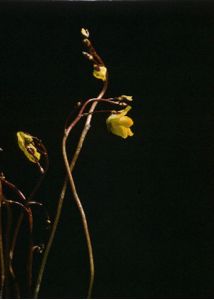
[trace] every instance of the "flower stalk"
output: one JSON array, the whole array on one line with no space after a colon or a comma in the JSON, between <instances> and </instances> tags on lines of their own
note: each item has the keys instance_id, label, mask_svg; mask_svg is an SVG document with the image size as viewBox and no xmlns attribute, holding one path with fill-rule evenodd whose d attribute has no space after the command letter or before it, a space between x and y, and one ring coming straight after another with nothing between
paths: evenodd
<instances>
[{"instance_id":1,"label":"flower stalk","mask_svg":"<svg viewBox=\"0 0 214 300\"><path fill-rule=\"evenodd\" d=\"M28 279L29 297L38 298L45 269L49 253L52 246L60 218L63 205L68 184L70 186L73 198L80 214L86 242L89 260L90 273L87 297L91 298L92 294L95 274L94 258L91 238L88 223L84 209L77 191L73 175L73 171L80 154L91 125L92 120L94 113L111 113L106 122L108 128L112 133L124 138L134 135L130 128L133 124L133 120L126 115L131 108L126 102L132 101L132 97L124 95L112 98L104 98L108 85L108 71L102 59L97 53L89 38L89 33L87 29L82 29L81 32L83 36L83 43L88 50L82 53L93 65L93 76L97 79L102 81L102 87L100 92L97 97L89 99L82 103L77 102L78 113L71 121L71 113L67 118L62 139L62 154L66 171L66 175L58 201L56 213L47 243L45 247L35 282L32 282L32 277L33 255L36 250L41 251L40 246L33 244L33 216L30 206L34 204L41 205L41 203L33 200L34 196L40 185L48 168L49 162L46 149L39 139L27 133L21 131L17 132L18 144L21 149L29 161L37 166L40 172L40 178L30 195L26 198L15 186L5 180L4 181L10 188L15 190L22 202L22 203L10 200L5 200L8 206L16 204L23 208L17 223L9 248L8 268L12 277L16 283L15 273L13 269L13 257L17 239L24 216L24 212L27 213L29 229L29 241L27 271ZM75 150L70 160L67 151L67 145L72 131L83 117L86 118ZM98 103L107 103L111 105L123 106L123 109L118 111L110 109L104 109L96 110ZM1 205L0 208L0 247L3 242L1 239ZM43 167L40 160L45 157L45 164ZM17 295L20 293L17 285L16 289ZM5 265L1 261L1 252L0 255L0 265ZM8 232L10 228L10 224L8 224ZM46 221L50 222L48 216Z\"/></svg>"},{"instance_id":2,"label":"flower stalk","mask_svg":"<svg viewBox=\"0 0 214 300\"><path fill-rule=\"evenodd\" d=\"M2 188L2 183L0 179L0 298L3 298L4 287L5 281L5 269L4 252L3 240L2 221L2 212L3 202L4 200Z\"/></svg>"}]
</instances>

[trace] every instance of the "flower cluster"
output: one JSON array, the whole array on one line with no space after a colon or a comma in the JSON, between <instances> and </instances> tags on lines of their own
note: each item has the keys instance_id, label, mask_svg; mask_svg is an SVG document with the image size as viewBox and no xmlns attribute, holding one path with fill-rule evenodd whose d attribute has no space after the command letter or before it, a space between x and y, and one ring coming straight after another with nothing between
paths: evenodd
<instances>
[{"instance_id":1,"label":"flower cluster","mask_svg":"<svg viewBox=\"0 0 214 300\"><path fill-rule=\"evenodd\" d=\"M81 34L82 34L84 38L83 42L87 48L88 53L84 51L82 52L85 57L93 63L93 76L98 79L103 81L104 83L107 79L107 69L99 55L97 53L92 45L91 41L89 39L89 35L90 35L88 30L84 28L81 29Z\"/></svg>"}]
</instances>

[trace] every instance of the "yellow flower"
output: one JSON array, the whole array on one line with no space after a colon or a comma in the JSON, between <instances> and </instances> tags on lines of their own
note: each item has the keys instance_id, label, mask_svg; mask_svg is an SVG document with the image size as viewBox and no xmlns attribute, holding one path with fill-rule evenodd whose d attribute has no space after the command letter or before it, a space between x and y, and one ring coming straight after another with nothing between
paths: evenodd
<instances>
[{"instance_id":1,"label":"yellow flower","mask_svg":"<svg viewBox=\"0 0 214 300\"><path fill-rule=\"evenodd\" d=\"M132 132L130 128L134 123L132 119L126 115L131 108L131 106L127 106L124 110L120 111L120 113L114 113L109 116L106 121L107 127L112 133L121 137L125 139L129 136L133 136L134 133Z\"/></svg>"},{"instance_id":2,"label":"yellow flower","mask_svg":"<svg viewBox=\"0 0 214 300\"><path fill-rule=\"evenodd\" d=\"M36 163L40 160L41 155L36 148L34 144L33 138L30 134L19 131L18 133L17 131L17 136L19 148L23 151L25 155L31 162Z\"/></svg>"},{"instance_id":3,"label":"yellow flower","mask_svg":"<svg viewBox=\"0 0 214 300\"><path fill-rule=\"evenodd\" d=\"M124 100L129 101L133 101L133 97L132 96L122 95L119 97L116 98L121 101Z\"/></svg>"},{"instance_id":4,"label":"yellow flower","mask_svg":"<svg viewBox=\"0 0 214 300\"><path fill-rule=\"evenodd\" d=\"M93 76L98 79L103 80L101 81L106 81L107 68L105 66L101 66L94 64Z\"/></svg>"}]
</instances>

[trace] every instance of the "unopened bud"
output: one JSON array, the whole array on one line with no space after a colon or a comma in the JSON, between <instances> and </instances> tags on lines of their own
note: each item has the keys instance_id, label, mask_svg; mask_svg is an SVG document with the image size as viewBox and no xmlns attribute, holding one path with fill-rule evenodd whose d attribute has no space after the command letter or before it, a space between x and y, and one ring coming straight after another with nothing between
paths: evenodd
<instances>
[{"instance_id":1,"label":"unopened bud","mask_svg":"<svg viewBox=\"0 0 214 300\"><path fill-rule=\"evenodd\" d=\"M94 59L92 55L87 52L84 52L83 50L82 54L89 60L93 60Z\"/></svg>"},{"instance_id":2,"label":"unopened bud","mask_svg":"<svg viewBox=\"0 0 214 300\"><path fill-rule=\"evenodd\" d=\"M89 39L84 39L83 42L84 43L86 47L90 47L91 45L91 41L90 43Z\"/></svg>"},{"instance_id":3,"label":"unopened bud","mask_svg":"<svg viewBox=\"0 0 214 300\"><path fill-rule=\"evenodd\" d=\"M87 29L83 28L81 29L81 33L84 37L88 38L89 36L89 31Z\"/></svg>"}]
</instances>

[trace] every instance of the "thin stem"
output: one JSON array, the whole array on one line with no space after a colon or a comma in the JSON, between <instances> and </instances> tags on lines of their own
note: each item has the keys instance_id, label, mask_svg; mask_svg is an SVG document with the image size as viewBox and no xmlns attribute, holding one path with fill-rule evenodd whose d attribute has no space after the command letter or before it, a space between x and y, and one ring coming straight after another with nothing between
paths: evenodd
<instances>
[{"instance_id":1,"label":"thin stem","mask_svg":"<svg viewBox=\"0 0 214 300\"><path fill-rule=\"evenodd\" d=\"M14 252L15 248L18 235L20 227L22 223L24 216L23 212L21 211L20 215L17 222L13 236L12 243L11 241L10 254L10 259L12 263L12 261L14 256Z\"/></svg>"},{"instance_id":2,"label":"thin stem","mask_svg":"<svg viewBox=\"0 0 214 300\"><path fill-rule=\"evenodd\" d=\"M59 199L57 209L56 215L54 221L50 234L44 253L38 274L37 280L36 281L35 288L33 296L34 299L37 299L38 297L41 286L41 284L45 268L49 253L54 239L57 227L61 214L63 203L67 186L67 178L66 176L65 182L62 189Z\"/></svg>"},{"instance_id":3,"label":"thin stem","mask_svg":"<svg viewBox=\"0 0 214 300\"><path fill-rule=\"evenodd\" d=\"M97 110L92 113L90 114L101 113L114 113L114 111L112 110ZM83 116L87 116L91 113L83 113L82 116L85 117ZM116 111L115 112L116 114Z\"/></svg>"},{"instance_id":4,"label":"thin stem","mask_svg":"<svg viewBox=\"0 0 214 300\"><path fill-rule=\"evenodd\" d=\"M23 216L19 220L14 233L10 248L9 252L8 263L9 270L12 277L15 283L15 287L17 294L18 298L20 294L19 292L19 288L16 281L16 277L12 266L12 261L13 259L15 246L19 230L19 228L21 224ZM0 179L0 190L1 204L3 200L6 204L13 203L19 204L20 206L24 206L20 203L7 200L3 199L2 191L2 183L14 191L21 200L25 202L27 200L26 199L22 192L13 184L5 179L3 175L2 175ZM0 241L0 251L3 252L3 245L1 245L2 241ZM1 254L1 260L4 259ZM2 225L0 223L0 231ZM0 295L0 298L2 298L2 295ZM3 233L0 233L0 237L2 234ZM1 262L1 265L3 268L2 264Z\"/></svg>"},{"instance_id":5,"label":"thin stem","mask_svg":"<svg viewBox=\"0 0 214 300\"><path fill-rule=\"evenodd\" d=\"M7 231L6 235L7 235L6 239L8 239L7 252L6 250L7 256L7 263L8 281L9 279L9 275L11 275L13 281L15 293L15 297L18 298L20 298L20 292L19 287L15 274L13 270L12 263L10 256L10 247L11 239L7 237L10 237L10 234L12 222L13 217L12 210L9 203L8 204L7 201L5 203L7 207L8 213L8 220ZM8 286L7 287L8 289Z\"/></svg>"},{"instance_id":6,"label":"thin stem","mask_svg":"<svg viewBox=\"0 0 214 300\"><path fill-rule=\"evenodd\" d=\"M29 231L30 229L29 245L28 262L27 269L28 277L29 291L30 291L32 283L32 272L33 254L32 249L33 245L32 240L32 228L33 220L31 210L27 208L29 211L29 227L30 225ZM38 145L40 146L45 158L45 165L44 170L41 174L38 181L29 196L26 204L28 207L28 201L30 205L36 203L31 201L31 200L34 196L36 192L39 188L45 176L49 166L49 160L45 146L41 143ZM24 214L22 210L21 212L18 219L18 220L14 233L13 238L11 243L10 254L10 258L11 264L12 264L16 243L19 232L24 216ZM18 195L22 198L22 200L26 201L26 199L22 192L17 189L16 186L8 182L8 181L4 180L3 182L7 184L10 188L14 189ZM11 274L15 276L15 275L13 270L11 266Z\"/></svg>"},{"instance_id":7,"label":"thin stem","mask_svg":"<svg viewBox=\"0 0 214 300\"><path fill-rule=\"evenodd\" d=\"M20 298L20 292L19 287L15 274L13 270L12 262L10 258L10 254L11 234L11 229L13 221L13 215L11 207L11 203L9 203L6 199L3 203L7 208L7 214L8 216L6 234L6 277L6 298L11 297L12 295L10 291L9 284L11 275L14 286L15 296L16 298ZM8 297L8 295L9 291L10 293Z\"/></svg>"},{"instance_id":8,"label":"thin stem","mask_svg":"<svg viewBox=\"0 0 214 300\"><path fill-rule=\"evenodd\" d=\"M94 101L91 106L89 110L89 114L86 119L85 124L80 137L79 140L79 141L72 159L70 165L70 171L72 172L73 170L80 153L85 139L90 128L91 121L92 119L93 113L98 103L98 101ZM97 97L97 99L101 99L105 94L108 86L108 73L107 75L107 79L104 83L103 88ZM68 178L64 184L65 185L67 186ZM66 191L66 188L65 189Z\"/></svg>"},{"instance_id":9,"label":"thin stem","mask_svg":"<svg viewBox=\"0 0 214 300\"><path fill-rule=\"evenodd\" d=\"M93 252L91 240L87 221L86 216L76 189L76 188L70 168L68 160L67 155L66 149L67 135L64 135L63 141L62 143L63 159L64 157L65 166L67 171L68 177L74 198L80 213L82 220L85 235L87 244L89 258L90 266L90 279L88 293L88 298L91 298L91 296L94 280L94 272L95 274L94 265Z\"/></svg>"},{"instance_id":10,"label":"thin stem","mask_svg":"<svg viewBox=\"0 0 214 300\"><path fill-rule=\"evenodd\" d=\"M17 298L20 298L20 290L17 282L15 273L13 267L13 260L15 247L20 226L22 222L24 215L23 211L21 217L23 218L19 218L15 230L13 238L11 244L9 252L9 256L8 260L9 270L14 282ZM31 209L16 201L9 200L5 200L5 203L7 206L12 205L16 205L23 209L23 210L27 215L28 222L29 224L29 229L31 233L32 231L32 224L33 226L32 214ZM30 271L28 271L28 278L29 278ZM28 283L29 281L30 283L30 279L28 279ZM17 229L18 227L18 231Z\"/></svg>"},{"instance_id":11,"label":"thin stem","mask_svg":"<svg viewBox=\"0 0 214 300\"><path fill-rule=\"evenodd\" d=\"M32 191L28 197L27 201L29 202L32 199L39 188L48 170L49 166L49 158L48 156L46 147L41 143L41 141L34 137L35 141L37 141L40 152L42 153L45 159L45 165L43 169L42 167L41 177L40 175L39 179L34 187ZM40 168L41 170L41 167Z\"/></svg>"},{"instance_id":12,"label":"thin stem","mask_svg":"<svg viewBox=\"0 0 214 300\"><path fill-rule=\"evenodd\" d=\"M34 294L34 298L37 299L38 297L45 268L50 250L53 243L58 225L60 218L64 201L65 195L67 189L68 181L68 175L66 175L59 198L58 203L56 214L51 231L50 236L45 249L41 264L36 282L36 284ZM89 114L86 119L85 124L80 137L74 154L72 159L70 163L70 171L72 172L74 168L82 147L87 134L90 127L91 120L93 115L93 111L94 111L97 105L97 101L92 103L91 108L90 106ZM103 87L101 91L97 97L97 99L99 99L103 97L107 89L108 83L108 79L106 82L105 80Z\"/></svg>"},{"instance_id":13,"label":"thin stem","mask_svg":"<svg viewBox=\"0 0 214 300\"><path fill-rule=\"evenodd\" d=\"M48 257L56 232L58 224L60 219L62 208L64 202L65 194L67 189L68 181L68 175L66 175L61 192L59 197L56 215L54 221L51 231L50 235L42 260L38 274L38 276L36 282L34 294L34 298L38 298L39 293L44 272ZM85 124L80 137L73 157L70 163L69 169L71 173L72 172L78 158L83 145L84 141L89 130L92 117L94 111L96 107L98 102L96 101L92 103L92 104L89 111L89 114L86 119ZM106 92L108 85L108 73L107 71L106 78L106 82L105 80L101 90L97 97L97 99L99 99L103 97ZM91 42L90 43L89 47L91 51L100 64L105 65L103 61L99 55L97 53ZM92 286L88 294L91 295Z\"/></svg>"},{"instance_id":14,"label":"thin stem","mask_svg":"<svg viewBox=\"0 0 214 300\"><path fill-rule=\"evenodd\" d=\"M6 298L8 298L10 297L9 292L10 292L9 285L10 277L9 266L10 262L9 253L11 239L11 235L12 217L12 211L10 205L6 204L7 214L7 221L5 233L5 269L5 294Z\"/></svg>"},{"instance_id":15,"label":"thin stem","mask_svg":"<svg viewBox=\"0 0 214 300\"><path fill-rule=\"evenodd\" d=\"M29 207L33 205L37 206L36 205L43 209L46 219L46 222L48 226L51 224L51 221L47 210L43 204L44 203L42 203L35 201L30 201L27 203L28 207Z\"/></svg>"},{"instance_id":16,"label":"thin stem","mask_svg":"<svg viewBox=\"0 0 214 300\"><path fill-rule=\"evenodd\" d=\"M25 213L26 213L29 226L30 236L29 245L31 245L31 239L33 223L32 212L30 208L16 201L8 200L4 200L4 202L8 205L16 205L21 208L22 208ZM17 284L16 283L16 277L13 268L13 263L14 251L17 238L18 232L19 231L15 230L16 238L12 240L11 249L10 247L9 256L9 269L12 276L15 282L16 291L18 292L18 295L20 295L19 288ZM29 266L27 263L27 270L29 287L30 287L32 270L31 269L31 257L29 253L28 263L29 262L30 262ZM22 219L24 215L23 213L22 217Z\"/></svg>"},{"instance_id":17,"label":"thin stem","mask_svg":"<svg viewBox=\"0 0 214 300\"><path fill-rule=\"evenodd\" d=\"M3 298L4 287L5 279L5 270L4 253L3 241L2 224L2 208L3 200L2 183L0 179L0 273L1 277L0 290L0 298Z\"/></svg>"},{"instance_id":18,"label":"thin stem","mask_svg":"<svg viewBox=\"0 0 214 300\"><path fill-rule=\"evenodd\" d=\"M32 285L32 274L33 256L33 245L32 236L33 224L33 220L32 213L30 209L28 209L29 215L29 245L28 256L27 271L28 279L29 293L29 297L31 297L31 293L32 293L31 289Z\"/></svg>"},{"instance_id":19,"label":"thin stem","mask_svg":"<svg viewBox=\"0 0 214 300\"><path fill-rule=\"evenodd\" d=\"M114 98L110 98L106 99L102 98L91 98L87 100L86 100L82 106L77 116L71 124L67 127L65 127L66 134L69 135L69 133L79 121L84 115L84 112L87 106L92 102L105 102L113 104L115 104L119 105L121 103L117 101L114 101ZM92 114L96 111L95 110L92 112L88 112L88 114Z\"/></svg>"},{"instance_id":20,"label":"thin stem","mask_svg":"<svg viewBox=\"0 0 214 300\"><path fill-rule=\"evenodd\" d=\"M24 195L15 185L10 182L6 180L4 180L6 179L2 177L1 176L0 181L11 189L15 191L17 195L22 201L26 201L26 197Z\"/></svg>"}]
</instances>

